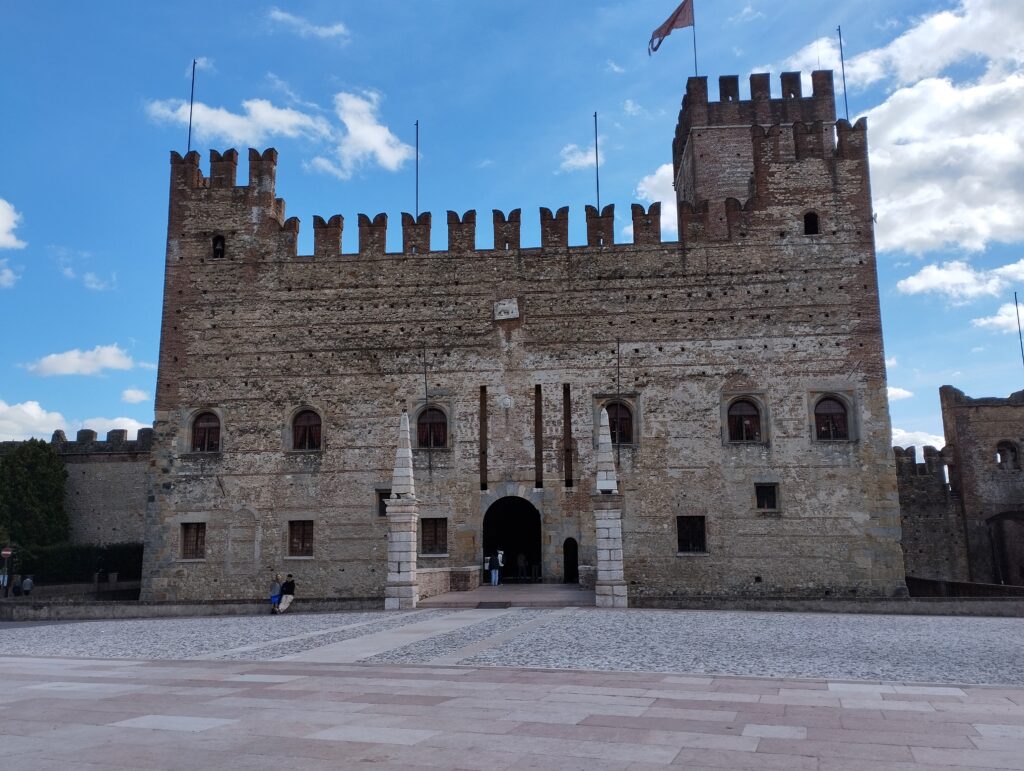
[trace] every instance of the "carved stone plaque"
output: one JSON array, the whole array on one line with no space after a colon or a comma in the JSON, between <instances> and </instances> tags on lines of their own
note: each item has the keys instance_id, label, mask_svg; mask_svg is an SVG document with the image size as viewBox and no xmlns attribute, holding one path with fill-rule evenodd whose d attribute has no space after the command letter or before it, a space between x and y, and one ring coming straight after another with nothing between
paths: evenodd
<instances>
[{"instance_id":1,"label":"carved stone plaque","mask_svg":"<svg viewBox=\"0 0 1024 771\"><path fill-rule=\"evenodd\" d=\"M494 305L494 321L500 321L518 319L519 313L517 298L510 298L497 301Z\"/></svg>"}]
</instances>

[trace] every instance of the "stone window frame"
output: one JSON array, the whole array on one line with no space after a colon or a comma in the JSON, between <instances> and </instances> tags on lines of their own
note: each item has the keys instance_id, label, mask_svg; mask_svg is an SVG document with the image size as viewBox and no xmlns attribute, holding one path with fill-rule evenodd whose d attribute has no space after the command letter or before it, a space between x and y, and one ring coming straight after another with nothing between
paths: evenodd
<instances>
[{"instance_id":1,"label":"stone window frame","mask_svg":"<svg viewBox=\"0 0 1024 771\"><path fill-rule=\"evenodd\" d=\"M598 448L600 433L600 418L601 410L606 408L609 404L620 403L626 406L632 412L632 443L612 444L613 448L635 449L640 447L642 434L642 404L641 393L636 391L617 393L594 393L592 399L593 435L593 448Z\"/></svg>"},{"instance_id":2,"label":"stone window frame","mask_svg":"<svg viewBox=\"0 0 1024 771\"><path fill-rule=\"evenodd\" d=\"M451 404L436 398L421 401L410 414L410 439L413 451L421 452L452 452L454 448L454 429L453 410ZM431 409L435 409L443 413L445 417L446 441L444 447L427 447L419 444L419 420L422 414Z\"/></svg>"},{"instance_id":3,"label":"stone window frame","mask_svg":"<svg viewBox=\"0 0 1024 771\"><path fill-rule=\"evenodd\" d=\"M300 404L289 409L285 417L284 425L282 429L282 445L286 453L307 454L317 455L323 453L326 446L327 422L325 418L325 410L309 402ZM294 421L302 413L307 411L316 413L320 419L320 447L315 449L295 449L294 444Z\"/></svg>"},{"instance_id":4,"label":"stone window frame","mask_svg":"<svg viewBox=\"0 0 1024 771\"><path fill-rule=\"evenodd\" d=\"M318 530L322 533L326 531L326 527L322 518L315 511L298 509L299 510L279 510L275 512L276 530L275 538L279 549L278 553L282 555L282 559L288 561L312 561L316 559L316 534ZM312 521L314 536L314 556L291 556L290 551L290 523L296 521Z\"/></svg>"},{"instance_id":5,"label":"stone window frame","mask_svg":"<svg viewBox=\"0 0 1024 771\"><path fill-rule=\"evenodd\" d=\"M228 434L225 429L226 423L223 411L220 407L209 405L203 405L187 411L180 425L178 446L180 454L196 457L217 458L225 451L225 445ZM195 421L205 413L211 413L219 420L218 450L214 451L193 451L193 433Z\"/></svg>"},{"instance_id":6,"label":"stone window frame","mask_svg":"<svg viewBox=\"0 0 1024 771\"><path fill-rule=\"evenodd\" d=\"M855 393L852 389L820 389L808 391L807 406L809 437L812 444L827 446L840 446L860 442L860 430ZM832 399L841 403L846 408L847 428L847 439L819 439L817 435L816 407L823 399Z\"/></svg>"},{"instance_id":7,"label":"stone window frame","mask_svg":"<svg viewBox=\"0 0 1024 771\"><path fill-rule=\"evenodd\" d=\"M709 541L708 537L709 533L708 521L709 517L705 514L679 514L675 516L676 524L676 556L685 558L700 557L707 557L710 553L708 545ZM679 551L680 523L681 519L698 519L703 520L703 551Z\"/></svg>"},{"instance_id":8,"label":"stone window frame","mask_svg":"<svg viewBox=\"0 0 1024 771\"><path fill-rule=\"evenodd\" d=\"M421 516L419 519L417 551L418 555L425 558L444 558L450 556L449 540L450 530L448 525L450 518L447 516ZM423 529L423 521L434 521L439 520L444 522L444 550L439 552L425 552L423 546L425 533Z\"/></svg>"},{"instance_id":9,"label":"stone window frame","mask_svg":"<svg viewBox=\"0 0 1024 771\"><path fill-rule=\"evenodd\" d=\"M743 391L735 391L723 392L720 403L720 416L721 434L723 446L732 447L766 447L770 445L772 433L771 428L771 415L766 396L766 392L762 390L747 390ZM760 440L731 440L729 429L729 409L736 403L742 401L749 401L759 410L760 428Z\"/></svg>"},{"instance_id":10,"label":"stone window frame","mask_svg":"<svg viewBox=\"0 0 1024 771\"><path fill-rule=\"evenodd\" d=\"M208 529L208 517L187 516L179 520L177 529L176 562L193 563L199 563L206 562L209 554ZM186 527L194 527L202 526L202 557L185 556L185 533Z\"/></svg>"},{"instance_id":11,"label":"stone window frame","mask_svg":"<svg viewBox=\"0 0 1024 771\"><path fill-rule=\"evenodd\" d=\"M391 490L390 483L375 486L374 491L374 500L373 513L377 521L386 519L387 515L387 505L385 501L389 499L391 494Z\"/></svg>"}]
</instances>

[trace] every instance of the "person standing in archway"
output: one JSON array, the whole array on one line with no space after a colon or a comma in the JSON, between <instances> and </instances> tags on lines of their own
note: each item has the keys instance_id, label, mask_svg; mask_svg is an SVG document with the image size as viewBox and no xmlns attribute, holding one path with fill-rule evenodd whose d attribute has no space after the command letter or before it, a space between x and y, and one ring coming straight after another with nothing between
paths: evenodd
<instances>
[{"instance_id":1,"label":"person standing in archway","mask_svg":"<svg viewBox=\"0 0 1024 771\"><path fill-rule=\"evenodd\" d=\"M488 559L488 567L490 571L491 586L498 586L500 582L500 570L503 565L503 552L500 550L495 550Z\"/></svg>"}]
</instances>

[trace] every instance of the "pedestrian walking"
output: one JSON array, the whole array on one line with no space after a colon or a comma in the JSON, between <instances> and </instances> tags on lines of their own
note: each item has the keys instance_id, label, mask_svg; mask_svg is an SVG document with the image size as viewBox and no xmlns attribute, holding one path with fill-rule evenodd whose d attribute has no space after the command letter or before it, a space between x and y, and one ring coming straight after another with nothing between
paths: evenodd
<instances>
[{"instance_id":1,"label":"pedestrian walking","mask_svg":"<svg viewBox=\"0 0 1024 771\"><path fill-rule=\"evenodd\" d=\"M503 552L500 550L495 550L489 558L488 565L490 572L491 586L497 586L500 582L500 570L503 565Z\"/></svg>"},{"instance_id":2,"label":"pedestrian walking","mask_svg":"<svg viewBox=\"0 0 1024 771\"><path fill-rule=\"evenodd\" d=\"M23 579L21 587L22 595L26 597L30 595L34 587L34 582L32 576L28 575Z\"/></svg>"},{"instance_id":3,"label":"pedestrian walking","mask_svg":"<svg viewBox=\"0 0 1024 771\"><path fill-rule=\"evenodd\" d=\"M275 612L280 613L285 612L294 599L295 589L295 582L292 574L287 574L286 579L281 586L281 594L278 606Z\"/></svg>"},{"instance_id":4,"label":"pedestrian walking","mask_svg":"<svg viewBox=\"0 0 1024 771\"><path fill-rule=\"evenodd\" d=\"M272 606L272 613L277 612L281 597L282 589L281 578L280 574L274 574L270 587L270 602Z\"/></svg>"}]
</instances>

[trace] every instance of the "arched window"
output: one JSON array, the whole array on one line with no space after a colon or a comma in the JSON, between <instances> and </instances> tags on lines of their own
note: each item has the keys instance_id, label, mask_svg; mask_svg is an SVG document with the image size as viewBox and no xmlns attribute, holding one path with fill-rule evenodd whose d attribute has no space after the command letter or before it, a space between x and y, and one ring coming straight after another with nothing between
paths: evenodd
<instances>
[{"instance_id":1,"label":"arched window","mask_svg":"<svg viewBox=\"0 0 1024 771\"><path fill-rule=\"evenodd\" d=\"M447 448L447 417L441 409L431 407L424 410L420 413L417 423L418 446L422 448Z\"/></svg>"},{"instance_id":2,"label":"arched window","mask_svg":"<svg viewBox=\"0 0 1024 771\"><path fill-rule=\"evenodd\" d=\"M1011 470L1020 469L1019 456L1017 448L1012 442L1004 441L998 444L996 450L996 457L998 468L1005 470Z\"/></svg>"},{"instance_id":3,"label":"arched window","mask_svg":"<svg viewBox=\"0 0 1024 771\"><path fill-rule=\"evenodd\" d=\"M192 452L218 452L220 448L219 438L220 428L220 422L217 416L211 412L203 412L195 418L192 428Z\"/></svg>"},{"instance_id":4,"label":"arched window","mask_svg":"<svg viewBox=\"0 0 1024 771\"><path fill-rule=\"evenodd\" d=\"M820 233L818 213L813 212L809 212L804 215L804 231L805 235L816 235Z\"/></svg>"},{"instance_id":5,"label":"arched window","mask_svg":"<svg viewBox=\"0 0 1024 771\"><path fill-rule=\"evenodd\" d=\"M225 255L225 239L222 235L213 236L212 243L212 257L215 259L222 259Z\"/></svg>"},{"instance_id":6,"label":"arched window","mask_svg":"<svg viewBox=\"0 0 1024 771\"><path fill-rule=\"evenodd\" d=\"M620 402L611 402L605 408L608 414L611 440L613 445L622 445L633 444L633 415L629 406Z\"/></svg>"},{"instance_id":7,"label":"arched window","mask_svg":"<svg viewBox=\"0 0 1024 771\"><path fill-rule=\"evenodd\" d=\"M728 410L728 422L729 440L735 442L761 442L761 420L760 411L754 403L745 399L740 399L731 404Z\"/></svg>"},{"instance_id":8,"label":"arched window","mask_svg":"<svg viewBox=\"0 0 1024 771\"><path fill-rule=\"evenodd\" d=\"M815 431L817 440L845 440L849 439L849 433L846 406L836 398L823 398L816 404L814 412L815 416Z\"/></svg>"},{"instance_id":9,"label":"arched window","mask_svg":"<svg viewBox=\"0 0 1024 771\"><path fill-rule=\"evenodd\" d=\"M312 410L303 410L296 415L292 422L293 434L292 449L297 450L321 450L321 419L318 413Z\"/></svg>"}]
</instances>

